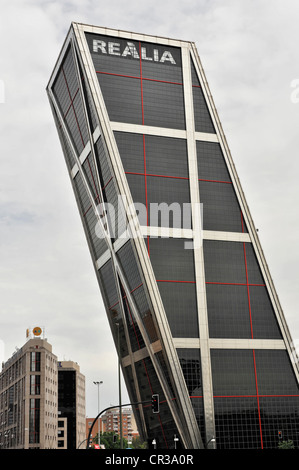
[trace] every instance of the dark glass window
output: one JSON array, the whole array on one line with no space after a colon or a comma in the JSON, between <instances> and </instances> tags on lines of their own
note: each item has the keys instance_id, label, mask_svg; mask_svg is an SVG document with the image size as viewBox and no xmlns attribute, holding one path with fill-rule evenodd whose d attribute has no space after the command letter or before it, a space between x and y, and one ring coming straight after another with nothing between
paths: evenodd
<instances>
[{"instance_id":1,"label":"dark glass window","mask_svg":"<svg viewBox=\"0 0 299 470\"><path fill-rule=\"evenodd\" d=\"M171 330L174 337L198 337L197 299L196 294L194 267L193 251L184 249L184 244L185 240L170 238L166 239L160 238L149 238L149 253L155 276L158 282L158 286Z\"/></svg>"},{"instance_id":2,"label":"dark glass window","mask_svg":"<svg viewBox=\"0 0 299 470\"><path fill-rule=\"evenodd\" d=\"M40 399L31 398L29 402L29 443L32 444L38 444L40 441Z\"/></svg>"},{"instance_id":3,"label":"dark glass window","mask_svg":"<svg viewBox=\"0 0 299 470\"><path fill-rule=\"evenodd\" d=\"M265 398L261 397L259 400L260 410L263 417L262 424L262 432L264 449L277 449L279 441L293 441L294 446L298 449L299 443L298 421L299 407L299 396L274 396Z\"/></svg>"},{"instance_id":4,"label":"dark glass window","mask_svg":"<svg viewBox=\"0 0 299 470\"><path fill-rule=\"evenodd\" d=\"M74 156L67 138L62 130L62 127L60 119L59 119L55 109L53 108L55 123L56 121L56 127L57 127L60 140L64 154L66 163L69 170L70 172L76 163L75 157Z\"/></svg>"},{"instance_id":5,"label":"dark glass window","mask_svg":"<svg viewBox=\"0 0 299 470\"><path fill-rule=\"evenodd\" d=\"M185 178L189 178L188 169L187 142L183 139L145 135L145 147L146 169L147 174L178 177Z\"/></svg>"},{"instance_id":6,"label":"dark glass window","mask_svg":"<svg viewBox=\"0 0 299 470\"><path fill-rule=\"evenodd\" d=\"M224 241L216 241L204 240L203 243L204 250L205 270L206 280L207 282L230 283L242 283L246 284L246 274L244 256L244 250L243 243Z\"/></svg>"},{"instance_id":7,"label":"dark glass window","mask_svg":"<svg viewBox=\"0 0 299 470\"><path fill-rule=\"evenodd\" d=\"M264 284L264 280L262 276L261 272L252 244L248 243L245 243L246 257L246 269L248 277L248 283L251 284L257 284L262 285Z\"/></svg>"},{"instance_id":8,"label":"dark glass window","mask_svg":"<svg viewBox=\"0 0 299 470\"><path fill-rule=\"evenodd\" d=\"M203 214L203 227L205 230L209 230L233 232L243 232L243 223L240 209L233 186L229 184L213 182L199 181L200 202L204 205L202 206Z\"/></svg>"},{"instance_id":9,"label":"dark glass window","mask_svg":"<svg viewBox=\"0 0 299 470\"><path fill-rule=\"evenodd\" d=\"M205 230L214 230L234 232L247 232L239 204L231 180L223 154L219 143L197 141L196 145L197 149L198 173L199 182L200 200L203 205L203 225Z\"/></svg>"},{"instance_id":10,"label":"dark glass window","mask_svg":"<svg viewBox=\"0 0 299 470\"><path fill-rule=\"evenodd\" d=\"M215 397L214 402L215 424L217 449L261 449L262 445L261 441L259 417L256 398L244 397L237 398L233 397Z\"/></svg>"},{"instance_id":11,"label":"dark glass window","mask_svg":"<svg viewBox=\"0 0 299 470\"><path fill-rule=\"evenodd\" d=\"M30 375L30 394L33 395L39 395L40 393L40 375Z\"/></svg>"},{"instance_id":12,"label":"dark glass window","mask_svg":"<svg viewBox=\"0 0 299 470\"><path fill-rule=\"evenodd\" d=\"M60 109L78 155L82 152L88 140L88 135L82 99L79 87L77 75L71 48L70 47L66 54L53 85L53 92Z\"/></svg>"},{"instance_id":13,"label":"dark glass window","mask_svg":"<svg viewBox=\"0 0 299 470\"><path fill-rule=\"evenodd\" d=\"M125 172L134 173L139 173L144 174L145 170L143 141L144 137L140 134L129 133L119 132L114 133L120 155L123 166Z\"/></svg>"},{"instance_id":14,"label":"dark glass window","mask_svg":"<svg viewBox=\"0 0 299 470\"><path fill-rule=\"evenodd\" d=\"M186 141L182 139L167 138L158 136L140 135L117 132L115 134L120 154L133 200L139 212L139 220L141 225L148 225L168 227L191 228L190 200Z\"/></svg>"},{"instance_id":15,"label":"dark glass window","mask_svg":"<svg viewBox=\"0 0 299 470\"><path fill-rule=\"evenodd\" d=\"M141 175L136 175L128 174L126 175L130 190L133 202L136 208L140 205L142 205L143 211L140 210L140 225L147 225L147 217L144 216L142 212L147 213L146 186L145 176Z\"/></svg>"},{"instance_id":16,"label":"dark glass window","mask_svg":"<svg viewBox=\"0 0 299 470\"><path fill-rule=\"evenodd\" d=\"M247 290L247 286L243 286L216 284L209 284L206 286L208 315L209 323L209 333L211 338L251 338L250 316Z\"/></svg>"},{"instance_id":17,"label":"dark glass window","mask_svg":"<svg viewBox=\"0 0 299 470\"><path fill-rule=\"evenodd\" d=\"M118 250L117 254L124 273L125 273L129 288L131 290L135 289L142 284L142 282L138 266L136 260L136 254L130 241L123 246Z\"/></svg>"},{"instance_id":18,"label":"dark glass window","mask_svg":"<svg viewBox=\"0 0 299 470\"><path fill-rule=\"evenodd\" d=\"M196 143L197 156L198 168L198 176L200 180L216 181L221 182L231 182L231 180L224 157L219 143L198 141Z\"/></svg>"},{"instance_id":19,"label":"dark glass window","mask_svg":"<svg viewBox=\"0 0 299 470\"><path fill-rule=\"evenodd\" d=\"M111 260L109 260L105 265L101 267L99 271L99 275L103 291L104 300L108 308L110 308L117 303L119 299L118 297L118 293L116 285L115 276L112 265Z\"/></svg>"},{"instance_id":20,"label":"dark glass window","mask_svg":"<svg viewBox=\"0 0 299 470\"><path fill-rule=\"evenodd\" d=\"M169 128L180 129L185 129L185 119L184 102L183 87L184 86L170 83L165 83L154 81L149 81L143 80L143 100L144 122L145 125Z\"/></svg>"},{"instance_id":21,"label":"dark glass window","mask_svg":"<svg viewBox=\"0 0 299 470\"><path fill-rule=\"evenodd\" d=\"M286 351L276 350L256 350L255 352L258 389L259 395L299 395L299 389L292 367L290 360Z\"/></svg>"},{"instance_id":22,"label":"dark glass window","mask_svg":"<svg viewBox=\"0 0 299 470\"><path fill-rule=\"evenodd\" d=\"M193 63L191 59L192 86L193 92L194 115L195 119L195 127L196 131L210 133L215 133L215 130L205 98Z\"/></svg>"},{"instance_id":23,"label":"dark glass window","mask_svg":"<svg viewBox=\"0 0 299 470\"><path fill-rule=\"evenodd\" d=\"M115 132L115 136L123 165L126 173L138 173L150 175L161 176L188 178L188 165L186 140L182 139L157 136L136 134L119 132Z\"/></svg>"},{"instance_id":24,"label":"dark glass window","mask_svg":"<svg viewBox=\"0 0 299 470\"><path fill-rule=\"evenodd\" d=\"M38 372L40 371L41 363L41 354L42 353L33 351L33 352L30 353L30 371L34 372Z\"/></svg>"},{"instance_id":25,"label":"dark glass window","mask_svg":"<svg viewBox=\"0 0 299 470\"><path fill-rule=\"evenodd\" d=\"M97 174L97 171L92 157L91 154L89 154L82 165L83 171L88 182L88 186L91 193L93 197L93 200L98 203L100 202L100 195L99 182Z\"/></svg>"},{"instance_id":26,"label":"dark glass window","mask_svg":"<svg viewBox=\"0 0 299 470\"><path fill-rule=\"evenodd\" d=\"M158 393L160 401L160 413L158 414L153 413L150 406L143 408L144 418L150 434L149 439L156 439L158 448L173 448L173 438L174 434L177 434L177 430L168 406L159 380L156 374L156 372L150 358L144 358L143 360L135 363L135 368L141 396L142 400L151 402L152 393Z\"/></svg>"},{"instance_id":27,"label":"dark glass window","mask_svg":"<svg viewBox=\"0 0 299 470\"><path fill-rule=\"evenodd\" d=\"M261 339L263 338L268 339L280 339L282 338L279 326L277 321L275 315L266 287L260 286L249 286L251 312L253 331L253 337Z\"/></svg>"},{"instance_id":28,"label":"dark glass window","mask_svg":"<svg viewBox=\"0 0 299 470\"><path fill-rule=\"evenodd\" d=\"M151 261L154 271L157 280L170 280L186 282L194 282L195 280L193 250L186 250L184 246L185 240L183 239L169 238L150 238L149 243L149 252Z\"/></svg>"},{"instance_id":29,"label":"dark glass window","mask_svg":"<svg viewBox=\"0 0 299 470\"><path fill-rule=\"evenodd\" d=\"M190 396L202 396L203 393L202 386L201 367L200 350L198 349L176 349L179 357L180 363L184 376L188 390Z\"/></svg>"},{"instance_id":30,"label":"dark glass window","mask_svg":"<svg viewBox=\"0 0 299 470\"><path fill-rule=\"evenodd\" d=\"M282 439L291 439L298 446L298 428L299 394L298 386L290 360L285 350L211 350L213 381L217 448L278 448L279 437L278 432L282 432Z\"/></svg>"},{"instance_id":31,"label":"dark glass window","mask_svg":"<svg viewBox=\"0 0 299 470\"><path fill-rule=\"evenodd\" d=\"M148 209L150 213L150 225L154 226L182 228L191 228L190 200L189 181L182 179L159 178L148 176L147 179L147 199Z\"/></svg>"},{"instance_id":32,"label":"dark glass window","mask_svg":"<svg viewBox=\"0 0 299 470\"><path fill-rule=\"evenodd\" d=\"M173 337L180 338L182 337L195 338L199 337L198 324L196 288L194 283L168 282L159 281L158 286L159 290L169 324Z\"/></svg>"},{"instance_id":33,"label":"dark glass window","mask_svg":"<svg viewBox=\"0 0 299 470\"><path fill-rule=\"evenodd\" d=\"M204 443L205 441L205 422L204 415L203 396L202 383L201 370L201 366L200 349L183 349L177 349L178 355L188 390L191 401L195 414L200 430L201 436Z\"/></svg>"},{"instance_id":34,"label":"dark glass window","mask_svg":"<svg viewBox=\"0 0 299 470\"><path fill-rule=\"evenodd\" d=\"M91 201L83 183L80 173L77 173L76 177L74 178L73 183L76 189L77 198L82 217L87 238L89 242L89 246L93 253L95 258L98 259L107 250L107 246L100 228L100 225Z\"/></svg>"},{"instance_id":35,"label":"dark glass window","mask_svg":"<svg viewBox=\"0 0 299 470\"><path fill-rule=\"evenodd\" d=\"M146 294L144 286L141 286L134 290L132 294L134 300L140 316L142 320L148 336L151 342L158 340L158 336L156 326L153 315L153 310Z\"/></svg>"},{"instance_id":36,"label":"dark glass window","mask_svg":"<svg viewBox=\"0 0 299 470\"><path fill-rule=\"evenodd\" d=\"M135 124L142 124L142 110L141 87L141 83L140 79L131 78L120 76L107 75L103 74L98 74L98 78L108 112L111 121L117 121Z\"/></svg>"},{"instance_id":37,"label":"dark glass window","mask_svg":"<svg viewBox=\"0 0 299 470\"><path fill-rule=\"evenodd\" d=\"M254 370L254 360L252 350L216 350L211 350L212 375L213 379L213 391L215 396L256 395L256 384Z\"/></svg>"},{"instance_id":38,"label":"dark glass window","mask_svg":"<svg viewBox=\"0 0 299 470\"><path fill-rule=\"evenodd\" d=\"M183 94L180 48L171 47L118 38L110 38L97 35L87 34L86 36L90 49L95 68L107 108L110 120L115 121L180 129L185 129L184 103ZM93 40L98 41L94 47Z\"/></svg>"}]
</instances>

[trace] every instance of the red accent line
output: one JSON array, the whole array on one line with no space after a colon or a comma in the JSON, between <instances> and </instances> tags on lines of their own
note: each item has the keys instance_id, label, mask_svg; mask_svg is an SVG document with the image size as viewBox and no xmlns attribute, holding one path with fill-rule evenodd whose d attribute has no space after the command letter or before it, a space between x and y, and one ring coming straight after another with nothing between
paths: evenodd
<instances>
[{"instance_id":1,"label":"red accent line","mask_svg":"<svg viewBox=\"0 0 299 470\"><path fill-rule=\"evenodd\" d=\"M297 394L285 394L287 395L279 394L267 395L269 394L265 395L259 395L260 398L269 398L276 397L278 398L299 397L299 395Z\"/></svg>"},{"instance_id":2,"label":"red accent line","mask_svg":"<svg viewBox=\"0 0 299 470\"><path fill-rule=\"evenodd\" d=\"M156 177L167 178L180 179L189 180L189 177L183 177L170 175L152 174L147 173L146 176ZM198 181L210 182L213 183L232 184L232 182L226 181L214 180L202 179L198 179ZM126 171L125 174L138 175L145 175L144 173L138 172L132 172Z\"/></svg>"},{"instance_id":3,"label":"red accent line","mask_svg":"<svg viewBox=\"0 0 299 470\"><path fill-rule=\"evenodd\" d=\"M265 284L257 284L241 283L232 283L216 282L206 281L206 284L214 284L225 285L229 285L246 286L265 286Z\"/></svg>"},{"instance_id":4,"label":"red accent line","mask_svg":"<svg viewBox=\"0 0 299 470\"><path fill-rule=\"evenodd\" d=\"M68 92L71 103L73 110L77 125L80 135L83 146L84 148L85 146L84 141L82 136L79 124L77 118L76 113L74 108L73 103L70 92L67 80L65 74L64 70L62 67L62 72L64 77Z\"/></svg>"},{"instance_id":5,"label":"red accent line","mask_svg":"<svg viewBox=\"0 0 299 470\"><path fill-rule=\"evenodd\" d=\"M208 282L207 280L206 284L224 285L228 285L245 286L266 286L263 284L256 284L238 283L232 283L214 282ZM195 283L195 281L191 281L173 280L158 280L157 278L156 282L164 282L183 283Z\"/></svg>"},{"instance_id":6,"label":"red accent line","mask_svg":"<svg viewBox=\"0 0 299 470\"><path fill-rule=\"evenodd\" d=\"M91 175L92 179L96 194L96 199L100 198L99 197L98 191L96 185L94 178L94 177L91 167L89 160L89 156L87 159L87 161Z\"/></svg>"},{"instance_id":7,"label":"red accent line","mask_svg":"<svg viewBox=\"0 0 299 470\"><path fill-rule=\"evenodd\" d=\"M287 393L286 395L280 394L274 394L272 395L269 394L265 395L258 395L260 399L261 398L288 398L299 397L299 395L297 394L291 395L293 394L288 395ZM253 394L255 395L213 395L213 398L257 398L257 395ZM191 395L190 398L203 398L203 395L195 395L197 396Z\"/></svg>"},{"instance_id":8,"label":"red accent line","mask_svg":"<svg viewBox=\"0 0 299 470\"><path fill-rule=\"evenodd\" d=\"M156 282L162 282L177 283L190 283L194 284L196 282L194 281L189 281L173 280L156 280Z\"/></svg>"},{"instance_id":9,"label":"red accent line","mask_svg":"<svg viewBox=\"0 0 299 470\"><path fill-rule=\"evenodd\" d=\"M156 82L168 84L178 85L182 86L183 84L184 83L178 82L174 82L170 81L162 80L147 78L143 78L143 80Z\"/></svg>"},{"instance_id":10,"label":"red accent line","mask_svg":"<svg viewBox=\"0 0 299 470\"><path fill-rule=\"evenodd\" d=\"M253 334L252 321L251 306L250 297L249 286L248 273L247 264L246 251L246 247L244 242L243 244L244 253L244 257L246 276L246 281L248 297L248 303L250 319L251 332L251 336L253 340Z\"/></svg>"},{"instance_id":11,"label":"red accent line","mask_svg":"<svg viewBox=\"0 0 299 470\"><path fill-rule=\"evenodd\" d=\"M245 243L243 243L244 255L245 266L246 276L247 289L248 299L248 303L250 319L251 335L252 340L253 338L252 317L251 307L250 296L249 286L248 273L247 264L246 251L246 247ZM259 419L260 435L261 443L261 447L263 450L263 438L262 434L261 417L259 400L258 391L258 384L256 366L255 350L252 351L253 355L254 367L255 380L257 396L258 413Z\"/></svg>"},{"instance_id":12,"label":"red accent line","mask_svg":"<svg viewBox=\"0 0 299 470\"><path fill-rule=\"evenodd\" d=\"M263 440L262 429L261 418L260 407L258 391L257 375L256 368L255 350L253 350L254 368L255 378L257 394L258 416L259 418L260 438L261 440L261 447L263 450Z\"/></svg>"},{"instance_id":13,"label":"red accent line","mask_svg":"<svg viewBox=\"0 0 299 470\"><path fill-rule=\"evenodd\" d=\"M96 71L97 74L101 74L106 75L116 76L124 78L127 78L138 79L139 81L140 77L127 75L121 74L119 74L107 72Z\"/></svg>"},{"instance_id":14,"label":"red accent line","mask_svg":"<svg viewBox=\"0 0 299 470\"><path fill-rule=\"evenodd\" d=\"M72 104L76 97L79 90L79 88L78 88L74 96L71 100L71 102L66 112L63 117L65 119L69 111L72 106Z\"/></svg>"},{"instance_id":15,"label":"red accent line","mask_svg":"<svg viewBox=\"0 0 299 470\"><path fill-rule=\"evenodd\" d=\"M228 184L232 184L232 182L228 181L214 180L204 179L200 179L199 177L198 181L209 182L219 183Z\"/></svg>"},{"instance_id":16,"label":"red accent line","mask_svg":"<svg viewBox=\"0 0 299 470\"><path fill-rule=\"evenodd\" d=\"M90 205L87 210L83 213L83 217L85 217L85 216L89 211L92 207L92 205ZM95 201L96 202L99 198L99 196L98 196L94 199Z\"/></svg>"},{"instance_id":17,"label":"red accent line","mask_svg":"<svg viewBox=\"0 0 299 470\"><path fill-rule=\"evenodd\" d=\"M125 297L124 299L126 303L130 318L131 318L131 324L133 328L134 332L138 345L139 350L141 349L137 333L135 326L135 322L132 316L131 311L127 298Z\"/></svg>"},{"instance_id":18,"label":"red accent line","mask_svg":"<svg viewBox=\"0 0 299 470\"><path fill-rule=\"evenodd\" d=\"M149 216L148 209L148 204L147 183L146 162L145 136L143 133L143 149L144 167L144 171L145 191L145 197L147 216L147 226L149 225L148 214ZM141 50L141 44L139 41L139 47L140 67L140 75L141 95L142 115L142 125L144 125L144 112L143 91L143 82L142 71ZM149 246L149 237L147 237L147 245L148 255L150 255Z\"/></svg>"},{"instance_id":19,"label":"red accent line","mask_svg":"<svg viewBox=\"0 0 299 470\"><path fill-rule=\"evenodd\" d=\"M130 291L132 293L136 291L137 289L143 285L143 283L140 284L136 287Z\"/></svg>"},{"instance_id":20,"label":"red accent line","mask_svg":"<svg viewBox=\"0 0 299 470\"><path fill-rule=\"evenodd\" d=\"M159 177L163 178L167 178L180 179L189 180L189 178L187 177L181 177L168 175L164 175L152 174L147 173L146 176L144 173L132 172L125 172L125 174L137 175L144 176Z\"/></svg>"},{"instance_id":21,"label":"red accent line","mask_svg":"<svg viewBox=\"0 0 299 470\"><path fill-rule=\"evenodd\" d=\"M137 290L137 289L143 285L143 283L140 284L130 291L130 293L132 293ZM119 301L116 302L116 303L109 307L108 308L109 310L119 303ZM121 298L126 299L127 296L125 295Z\"/></svg>"},{"instance_id":22,"label":"red accent line","mask_svg":"<svg viewBox=\"0 0 299 470\"><path fill-rule=\"evenodd\" d=\"M96 71L97 74L109 75L114 76L125 78L139 79L143 80L156 82L168 84L181 85L182 87L183 83L155 79L142 77L142 78L140 77L128 75L112 73L106 72ZM141 64L141 61L140 62Z\"/></svg>"},{"instance_id":23,"label":"red accent line","mask_svg":"<svg viewBox=\"0 0 299 470\"><path fill-rule=\"evenodd\" d=\"M145 175L144 173L145 187L145 200L146 204L147 220L147 226L149 226L149 220L148 201L147 180L146 167L146 159L145 140L145 136L143 133L143 144L144 162L144 169ZM147 235L147 245L148 255L150 255L149 241L149 237Z\"/></svg>"},{"instance_id":24,"label":"red accent line","mask_svg":"<svg viewBox=\"0 0 299 470\"><path fill-rule=\"evenodd\" d=\"M113 175L102 188L103 191L111 181L113 179Z\"/></svg>"},{"instance_id":25,"label":"red accent line","mask_svg":"<svg viewBox=\"0 0 299 470\"><path fill-rule=\"evenodd\" d=\"M142 70L141 52L141 44L139 41L139 45L140 63L140 79L141 91L141 95L142 113L142 123L144 126L144 112L143 95L143 87Z\"/></svg>"},{"instance_id":26,"label":"red accent line","mask_svg":"<svg viewBox=\"0 0 299 470\"><path fill-rule=\"evenodd\" d=\"M85 216L89 211L92 207L92 206L91 204L85 212L84 211L83 217L85 217Z\"/></svg>"}]
</instances>

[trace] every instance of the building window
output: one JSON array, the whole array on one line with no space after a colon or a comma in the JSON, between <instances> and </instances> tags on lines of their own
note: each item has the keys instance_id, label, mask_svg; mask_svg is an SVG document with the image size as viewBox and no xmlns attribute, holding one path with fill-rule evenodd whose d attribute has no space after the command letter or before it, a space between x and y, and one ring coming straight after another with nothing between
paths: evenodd
<instances>
[{"instance_id":1,"label":"building window","mask_svg":"<svg viewBox=\"0 0 299 470\"><path fill-rule=\"evenodd\" d=\"M32 398L34 399L30 399L29 420L29 442L30 444L34 444L39 443L40 437L40 399L38 399Z\"/></svg>"},{"instance_id":2,"label":"building window","mask_svg":"<svg viewBox=\"0 0 299 470\"><path fill-rule=\"evenodd\" d=\"M30 371L34 372L35 371L40 371L40 359L41 353L39 352L35 352L35 351L30 353Z\"/></svg>"},{"instance_id":3,"label":"building window","mask_svg":"<svg viewBox=\"0 0 299 470\"><path fill-rule=\"evenodd\" d=\"M40 393L40 375L31 375L30 378L30 395L39 395Z\"/></svg>"}]
</instances>

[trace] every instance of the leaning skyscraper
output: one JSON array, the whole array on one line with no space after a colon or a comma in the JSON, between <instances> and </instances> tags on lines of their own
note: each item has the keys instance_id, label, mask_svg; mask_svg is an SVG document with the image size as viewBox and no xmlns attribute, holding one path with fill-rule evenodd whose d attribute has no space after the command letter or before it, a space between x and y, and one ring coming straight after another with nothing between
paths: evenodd
<instances>
[{"instance_id":1,"label":"leaning skyscraper","mask_svg":"<svg viewBox=\"0 0 299 470\"><path fill-rule=\"evenodd\" d=\"M190 42L72 23L47 88L49 98L114 340L119 353L123 373L131 403L138 403L133 410L143 439L155 440L158 448L173 448L175 435L184 448L252 449L277 448L280 436L299 444L299 404L298 369L291 338L222 129L195 45ZM160 412L154 415L149 404L152 394L160 394Z\"/></svg>"}]
</instances>

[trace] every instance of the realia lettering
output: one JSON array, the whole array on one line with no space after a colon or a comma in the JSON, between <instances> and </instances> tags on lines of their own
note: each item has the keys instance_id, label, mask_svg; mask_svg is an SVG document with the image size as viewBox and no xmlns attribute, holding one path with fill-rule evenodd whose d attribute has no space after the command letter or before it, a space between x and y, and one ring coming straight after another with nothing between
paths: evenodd
<instances>
[{"instance_id":1,"label":"realia lettering","mask_svg":"<svg viewBox=\"0 0 299 470\"><path fill-rule=\"evenodd\" d=\"M141 54L141 59L144 60L163 63L168 63L176 65L176 62L171 52L166 50L161 53L158 49L153 49L152 55L149 53L146 47L141 47L140 54L135 45L133 42L128 41L124 47L120 43L111 41L107 42L102 40L93 39L93 52L97 53L110 55L124 57L131 57L139 60Z\"/></svg>"}]
</instances>

